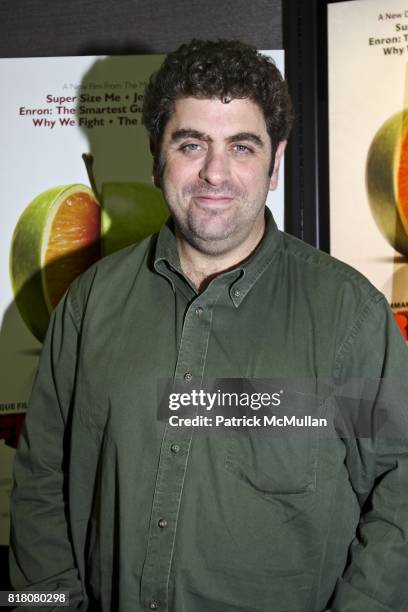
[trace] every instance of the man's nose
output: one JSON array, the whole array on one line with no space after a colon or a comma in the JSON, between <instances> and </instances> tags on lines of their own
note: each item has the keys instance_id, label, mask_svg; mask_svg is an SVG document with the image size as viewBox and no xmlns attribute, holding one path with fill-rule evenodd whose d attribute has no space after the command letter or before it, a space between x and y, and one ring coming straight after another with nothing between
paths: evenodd
<instances>
[{"instance_id":1,"label":"man's nose","mask_svg":"<svg viewBox=\"0 0 408 612\"><path fill-rule=\"evenodd\" d=\"M228 157L227 152L223 151L219 151L209 150L206 155L203 161L203 164L199 173L200 178L210 184L215 185L221 184L224 181L230 177L230 163Z\"/></svg>"}]
</instances>

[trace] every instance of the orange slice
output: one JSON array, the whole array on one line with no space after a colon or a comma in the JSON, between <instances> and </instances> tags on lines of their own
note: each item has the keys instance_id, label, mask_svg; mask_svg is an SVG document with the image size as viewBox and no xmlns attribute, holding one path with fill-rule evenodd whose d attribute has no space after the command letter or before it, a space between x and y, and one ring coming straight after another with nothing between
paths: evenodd
<instances>
[{"instance_id":1,"label":"orange slice","mask_svg":"<svg viewBox=\"0 0 408 612\"><path fill-rule=\"evenodd\" d=\"M29 204L20 217L14 231L10 253L10 275L16 303L20 313L27 326L37 339L43 341L49 321L50 314L74 278L97 260L100 256L101 209L93 191L85 185L75 184L55 187L40 194Z\"/></svg>"},{"instance_id":2,"label":"orange slice","mask_svg":"<svg viewBox=\"0 0 408 612\"><path fill-rule=\"evenodd\" d=\"M43 241L42 266L43 272L42 277L45 297L47 305L50 311L55 307L71 282L82 272L100 258L100 233L101 221L100 208L95 199L89 192L74 190L66 195L54 208L54 214L50 214L47 220L46 233L48 239Z\"/></svg>"}]
</instances>

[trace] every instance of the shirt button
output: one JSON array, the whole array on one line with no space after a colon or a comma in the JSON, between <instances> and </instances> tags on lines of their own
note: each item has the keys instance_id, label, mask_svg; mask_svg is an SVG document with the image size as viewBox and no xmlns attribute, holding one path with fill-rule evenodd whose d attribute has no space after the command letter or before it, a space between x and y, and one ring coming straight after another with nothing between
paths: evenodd
<instances>
[{"instance_id":1,"label":"shirt button","mask_svg":"<svg viewBox=\"0 0 408 612\"><path fill-rule=\"evenodd\" d=\"M239 289L235 289L233 293L233 294L235 298L239 298L241 295L241 291Z\"/></svg>"},{"instance_id":2,"label":"shirt button","mask_svg":"<svg viewBox=\"0 0 408 612\"><path fill-rule=\"evenodd\" d=\"M151 601L149 604L149 609L152 610L157 610L159 606L157 602L155 601Z\"/></svg>"},{"instance_id":3,"label":"shirt button","mask_svg":"<svg viewBox=\"0 0 408 612\"><path fill-rule=\"evenodd\" d=\"M197 317L200 317L201 316L203 312L203 308L202 307L198 307L195 309L195 313Z\"/></svg>"},{"instance_id":4,"label":"shirt button","mask_svg":"<svg viewBox=\"0 0 408 612\"><path fill-rule=\"evenodd\" d=\"M180 446L177 444L172 444L170 448L170 450L174 453L178 453L180 450Z\"/></svg>"},{"instance_id":5,"label":"shirt button","mask_svg":"<svg viewBox=\"0 0 408 612\"><path fill-rule=\"evenodd\" d=\"M186 374L185 372L184 379L186 382L190 382L192 379L192 374L189 372L187 372Z\"/></svg>"},{"instance_id":6,"label":"shirt button","mask_svg":"<svg viewBox=\"0 0 408 612\"><path fill-rule=\"evenodd\" d=\"M163 528L167 527L168 524L166 519L160 519L158 522L158 526L161 528Z\"/></svg>"}]
</instances>

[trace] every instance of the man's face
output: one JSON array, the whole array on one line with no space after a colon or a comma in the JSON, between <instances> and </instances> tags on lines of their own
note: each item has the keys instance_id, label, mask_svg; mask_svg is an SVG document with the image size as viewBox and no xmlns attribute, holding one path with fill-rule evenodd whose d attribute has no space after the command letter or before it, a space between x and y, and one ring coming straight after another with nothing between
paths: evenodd
<instances>
[{"instance_id":1,"label":"man's face","mask_svg":"<svg viewBox=\"0 0 408 612\"><path fill-rule=\"evenodd\" d=\"M247 99L234 99L225 104L218 99L202 99L187 97L176 100L174 112L164 130L161 153L164 168L162 174L161 187L180 236L199 251L209 254L225 254L247 243L251 244L255 236L262 236L264 224L264 207L268 190L277 188L279 162L286 144L281 142L277 150L273 173L269 175L272 151L262 111L255 103Z\"/></svg>"}]
</instances>

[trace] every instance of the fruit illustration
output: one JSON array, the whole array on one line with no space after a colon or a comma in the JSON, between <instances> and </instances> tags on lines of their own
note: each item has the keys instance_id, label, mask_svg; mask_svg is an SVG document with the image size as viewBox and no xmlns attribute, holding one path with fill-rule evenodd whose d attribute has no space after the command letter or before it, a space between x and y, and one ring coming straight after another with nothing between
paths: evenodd
<instances>
[{"instance_id":1,"label":"fruit illustration","mask_svg":"<svg viewBox=\"0 0 408 612\"><path fill-rule=\"evenodd\" d=\"M147 236L158 231L162 224L167 220L169 213L163 199L161 191L152 185L140 182L107 182L102 184L101 199L103 204L102 213L102 255L108 254L143 239Z\"/></svg>"},{"instance_id":2,"label":"fruit illustration","mask_svg":"<svg viewBox=\"0 0 408 612\"><path fill-rule=\"evenodd\" d=\"M48 190L35 198L23 212L15 228L12 239L10 257L10 273L13 291L20 314L30 330L39 340L43 339L48 323L50 314L69 285L76 276L100 257L99 241L100 229L100 207L92 190L87 185L62 185Z\"/></svg>"},{"instance_id":3,"label":"fruit illustration","mask_svg":"<svg viewBox=\"0 0 408 612\"><path fill-rule=\"evenodd\" d=\"M366 168L366 185L370 207L375 221L380 231L389 243L399 252L408 256L408 110L404 110L393 115L380 127L373 140L368 152Z\"/></svg>"},{"instance_id":4,"label":"fruit illustration","mask_svg":"<svg viewBox=\"0 0 408 612\"><path fill-rule=\"evenodd\" d=\"M399 311L394 313L394 317L397 324L402 334L405 341L408 342L408 313L403 311Z\"/></svg>"},{"instance_id":5,"label":"fruit illustration","mask_svg":"<svg viewBox=\"0 0 408 612\"><path fill-rule=\"evenodd\" d=\"M41 193L30 203L19 218L13 234L10 252L10 277L17 307L26 325L38 340L43 341L51 313L70 284L76 277L101 257L142 239L158 230L168 217L168 211L160 191L151 185L139 182L131 183L106 183L102 185L102 198L98 193L92 171L92 156L84 156L92 189L85 185L78 184L58 186Z\"/></svg>"},{"instance_id":6,"label":"fruit illustration","mask_svg":"<svg viewBox=\"0 0 408 612\"><path fill-rule=\"evenodd\" d=\"M101 194L97 197L102 204L101 211L101 255L105 256L131 244L140 241L151 234L157 232L169 216L168 209L163 199L162 192L151 184L140 182L107 182L102 184ZM89 180L95 194L98 194L93 171L93 155L83 154L83 159L86 167Z\"/></svg>"}]
</instances>

